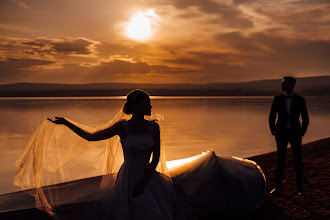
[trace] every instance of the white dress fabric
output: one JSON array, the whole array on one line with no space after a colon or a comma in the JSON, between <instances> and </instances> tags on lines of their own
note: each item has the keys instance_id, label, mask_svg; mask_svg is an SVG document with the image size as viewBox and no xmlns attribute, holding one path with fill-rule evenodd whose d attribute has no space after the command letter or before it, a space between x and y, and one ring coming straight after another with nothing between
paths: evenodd
<instances>
[{"instance_id":1,"label":"white dress fabric","mask_svg":"<svg viewBox=\"0 0 330 220\"><path fill-rule=\"evenodd\" d=\"M236 157L227 157L217 156L214 151L210 150L193 157L167 162L168 167L172 178L177 197L184 208L189 217L204 216L217 216L226 213L245 213L256 212L263 204L266 198L266 179L261 168L253 161Z\"/></svg>"},{"instance_id":2,"label":"white dress fabric","mask_svg":"<svg viewBox=\"0 0 330 220\"><path fill-rule=\"evenodd\" d=\"M143 176L145 170L148 165L154 146L153 134L155 122L153 121L149 121L149 134L135 134L129 126L127 121L123 121L124 126L126 131L127 137L121 140L124 156L124 162L121 167L117 176L115 187L113 202L113 211L111 219L126 220L143 220L163 219L169 220L173 219L175 199L175 192L170 178L155 171L148 180L143 193L135 197L132 196L133 191L135 184L139 182Z\"/></svg>"}]
</instances>

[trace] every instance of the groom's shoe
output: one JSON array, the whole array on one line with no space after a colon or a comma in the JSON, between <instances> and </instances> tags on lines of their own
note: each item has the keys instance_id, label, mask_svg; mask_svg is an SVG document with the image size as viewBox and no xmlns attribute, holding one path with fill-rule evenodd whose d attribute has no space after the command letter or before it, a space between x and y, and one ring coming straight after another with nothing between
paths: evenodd
<instances>
[{"instance_id":1,"label":"groom's shoe","mask_svg":"<svg viewBox=\"0 0 330 220\"><path fill-rule=\"evenodd\" d=\"M275 188L269 193L272 195L277 196L281 195L281 192L279 188Z\"/></svg>"}]
</instances>

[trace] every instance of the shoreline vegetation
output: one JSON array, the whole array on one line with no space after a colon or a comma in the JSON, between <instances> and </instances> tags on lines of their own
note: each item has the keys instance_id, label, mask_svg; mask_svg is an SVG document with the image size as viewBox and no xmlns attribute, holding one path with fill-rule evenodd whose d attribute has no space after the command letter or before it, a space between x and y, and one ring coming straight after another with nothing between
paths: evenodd
<instances>
[{"instance_id":1,"label":"shoreline vegetation","mask_svg":"<svg viewBox=\"0 0 330 220\"><path fill-rule=\"evenodd\" d=\"M121 96L128 93L134 89L139 88L148 91L148 93L154 96L272 96L281 93L281 86L280 88L281 79L276 79L272 80L263 80L246 82L224 83L187 84L144 84L122 83L100 83L78 84L66 84L44 83L28 83L0 84L0 97L70 97L113 96ZM318 77L313 77L297 78L297 85L295 88L295 92L304 96L330 96L330 76L320 76Z\"/></svg>"},{"instance_id":2,"label":"shoreline vegetation","mask_svg":"<svg viewBox=\"0 0 330 220\"><path fill-rule=\"evenodd\" d=\"M235 214L229 213L221 216L211 217L210 216L197 218L206 220L215 219L226 219L241 218L254 220L259 219L282 219L329 219L330 215L330 207L329 194L330 188L329 181L330 153L329 149L330 145L330 137L323 139L308 143L303 145L302 150L304 169L304 190L305 194L297 196L296 191L294 168L294 164L291 149L288 149L285 171L282 196L275 196L269 195L264 205L258 212L254 213ZM274 187L275 177L276 151L248 158L256 162L262 168L267 180L267 193ZM0 219L50 219L47 214L35 208L5 212L0 213ZM81 212L83 207L88 209L88 204L73 204L69 207L71 212ZM4 195L0 195L0 200L3 204L5 201L4 196L10 196L18 201L21 199L14 197L23 193L18 192Z\"/></svg>"}]
</instances>

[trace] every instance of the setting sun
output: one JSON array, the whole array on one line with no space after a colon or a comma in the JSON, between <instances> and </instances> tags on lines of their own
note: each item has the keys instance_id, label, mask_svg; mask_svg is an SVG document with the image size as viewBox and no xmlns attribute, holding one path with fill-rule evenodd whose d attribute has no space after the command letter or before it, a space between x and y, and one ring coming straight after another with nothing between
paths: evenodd
<instances>
[{"instance_id":1,"label":"setting sun","mask_svg":"<svg viewBox=\"0 0 330 220\"><path fill-rule=\"evenodd\" d=\"M143 40L149 38L151 35L151 16L152 16L149 11L145 13L139 13L134 16L130 21L127 27L127 35L131 38L137 40Z\"/></svg>"}]
</instances>

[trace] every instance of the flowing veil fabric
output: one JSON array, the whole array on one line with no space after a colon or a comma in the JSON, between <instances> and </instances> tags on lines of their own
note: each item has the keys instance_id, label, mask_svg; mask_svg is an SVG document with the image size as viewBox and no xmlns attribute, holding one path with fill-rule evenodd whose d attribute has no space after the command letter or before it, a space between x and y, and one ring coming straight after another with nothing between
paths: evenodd
<instances>
[{"instance_id":1,"label":"flowing veil fabric","mask_svg":"<svg viewBox=\"0 0 330 220\"><path fill-rule=\"evenodd\" d=\"M77 192L67 191L63 188L53 187L44 188L44 186L50 186L85 178L102 175L102 180L99 187L94 190L100 192L99 195L108 196L114 189L117 174L124 160L119 136L115 136L107 140L92 142L86 140L77 135L64 125L57 125L45 119L38 127L30 139L23 152L15 163L19 169L14 179L14 185L20 186L21 190L34 189L25 192L30 192L35 198L37 208L46 211L50 216L54 214L53 207L65 203L78 200L86 195L83 190L77 190ZM126 115L121 109L112 120L102 125L92 128L67 119L68 121L89 132L95 132L109 127L121 120L129 120L132 115ZM170 177L166 164L165 152L162 134L161 129L161 151L159 163L156 169L159 172ZM148 120L154 120L159 124L164 118L160 115L156 114L145 118Z\"/></svg>"}]
</instances>

